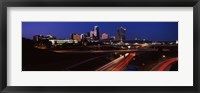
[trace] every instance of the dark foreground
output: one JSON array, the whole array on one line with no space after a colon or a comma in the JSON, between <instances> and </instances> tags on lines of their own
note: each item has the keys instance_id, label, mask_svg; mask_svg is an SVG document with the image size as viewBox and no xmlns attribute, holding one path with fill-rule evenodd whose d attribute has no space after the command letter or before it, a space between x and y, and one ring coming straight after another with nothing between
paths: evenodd
<instances>
[{"instance_id":1,"label":"dark foreground","mask_svg":"<svg viewBox=\"0 0 200 93\"><path fill-rule=\"evenodd\" d=\"M56 52L56 50L45 50L34 48L32 47L32 43L27 41L28 42L24 41L23 43L22 60L22 70L25 71L178 71L178 54L177 47L172 47L171 51L160 51L164 48L158 48L158 51L150 51L144 52L146 51L138 52L105 52L107 51L99 52L75 52L67 50L58 50L62 52Z\"/></svg>"}]
</instances>

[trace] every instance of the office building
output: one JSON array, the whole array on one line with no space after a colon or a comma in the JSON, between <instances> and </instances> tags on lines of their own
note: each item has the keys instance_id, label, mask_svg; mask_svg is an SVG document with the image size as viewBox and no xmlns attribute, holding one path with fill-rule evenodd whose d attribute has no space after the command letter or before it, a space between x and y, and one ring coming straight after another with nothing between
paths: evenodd
<instances>
[{"instance_id":1,"label":"office building","mask_svg":"<svg viewBox=\"0 0 200 93\"><path fill-rule=\"evenodd\" d=\"M73 33L71 36L72 40L82 41L81 40L81 35Z\"/></svg>"},{"instance_id":2,"label":"office building","mask_svg":"<svg viewBox=\"0 0 200 93\"><path fill-rule=\"evenodd\" d=\"M107 33L103 33L101 37L101 39L104 39L102 40L107 39L109 38L107 37L109 37Z\"/></svg>"},{"instance_id":3,"label":"office building","mask_svg":"<svg viewBox=\"0 0 200 93\"><path fill-rule=\"evenodd\" d=\"M33 41L38 41L45 40L49 40L56 39L56 37L52 35L45 35L47 36L40 35L37 35L33 36Z\"/></svg>"},{"instance_id":4,"label":"office building","mask_svg":"<svg viewBox=\"0 0 200 93\"><path fill-rule=\"evenodd\" d=\"M125 35L126 29L121 26L121 27L117 29L116 38L116 40L123 41L127 40L126 39L126 33Z\"/></svg>"},{"instance_id":5,"label":"office building","mask_svg":"<svg viewBox=\"0 0 200 93\"><path fill-rule=\"evenodd\" d=\"M90 31L90 37L93 38L94 36L94 35L93 31Z\"/></svg>"},{"instance_id":6,"label":"office building","mask_svg":"<svg viewBox=\"0 0 200 93\"><path fill-rule=\"evenodd\" d=\"M94 26L93 32L94 36L95 41L96 40L99 40L99 27L98 26Z\"/></svg>"},{"instance_id":7,"label":"office building","mask_svg":"<svg viewBox=\"0 0 200 93\"><path fill-rule=\"evenodd\" d=\"M94 26L93 30L91 31L90 32L90 36L91 40L99 40L99 27L98 26Z\"/></svg>"},{"instance_id":8,"label":"office building","mask_svg":"<svg viewBox=\"0 0 200 93\"><path fill-rule=\"evenodd\" d=\"M63 45L65 43L78 43L78 40L49 40L52 44L53 45Z\"/></svg>"}]
</instances>

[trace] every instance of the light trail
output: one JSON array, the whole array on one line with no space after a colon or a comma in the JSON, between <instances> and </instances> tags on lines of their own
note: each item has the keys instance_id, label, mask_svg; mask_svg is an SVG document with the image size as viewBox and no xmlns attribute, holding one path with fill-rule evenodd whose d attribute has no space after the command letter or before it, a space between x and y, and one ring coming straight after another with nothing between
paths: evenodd
<instances>
[{"instance_id":1,"label":"light trail","mask_svg":"<svg viewBox=\"0 0 200 93\"><path fill-rule=\"evenodd\" d=\"M129 61L137 54L135 53L130 53L130 54L126 59L121 62L120 63L120 64L115 67L112 71L118 71L123 70L123 68L129 63L127 62L131 62Z\"/></svg>"},{"instance_id":2,"label":"light trail","mask_svg":"<svg viewBox=\"0 0 200 93\"><path fill-rule=\"evenodd\" d=\"M115 67L117 64L118 63L122 61L120 60L122 60L127 56L128 56L129 53L126 53L125 56L120 56L120 57L116 59L101 67L97 69L97 71L101 71L110 70L110 69Z\"/></svg>"},{"instance_id":3,"label":"light trail","mask_svg":"<svg viewBox=\"0 0 200 93\"><path fill-rule=\"evenodd\" d=\"M160 66L158 70L161 71L163 71L173 63L178 61L178 57L174 58L173 58L166 62L162 65Z\"/></svg>"},{"instance_id":4,"label":"light trail","mask_svg":"<svg viewBox=\"0 0 200 93\"><path fill-rule=\"evenodd\" d=\"M120 71L124 69L124 68L136 54L135 52L133 53L126 53L124 58L124 56L122 56L111 62L103 66L96 70L99 71Z\"/></svg>"},{"instance_id":5,"label":"light trail","mask_svg":"<svg viewBox=\"0 0 200 93\"><path fill-rule=\"evenodd\" d=\"M103 55L92 58L85 60L77 64L73 65L70 66L65 69L68 69L73 68L80 65L91 61L105 56L109 55L108 53L107 55Z\"/></svg>"}]
</instances>

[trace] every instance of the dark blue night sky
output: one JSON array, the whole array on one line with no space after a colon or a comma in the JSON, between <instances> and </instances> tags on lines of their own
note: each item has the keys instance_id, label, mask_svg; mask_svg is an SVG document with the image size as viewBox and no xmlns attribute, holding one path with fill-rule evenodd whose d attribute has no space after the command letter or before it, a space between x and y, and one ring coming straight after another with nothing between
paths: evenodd
<instances>
[{"instance_id":1,"label":"dark blue night sky","mask_svg":"<svg viewBox=\"0 0 200 93\"><path fill-rule=\"evenodd\" d=\"M59 39L65 39L70 38L70 34L72 33L76 33L78 34L90 32L93 28L95 25L99 26L100 31L100 35L105 32L109 34L109 36L115 36L116 34L117 29L122 26L122 27L126 28L126 39L129 40L133 40L133 39L135 36L139 38L140 39L144 39L154 41L173 41L178 40L178 22L22 22L22 36L31 40L34 35L48 35L48 34L56 36Z\"/></svg>"}]
</instances>

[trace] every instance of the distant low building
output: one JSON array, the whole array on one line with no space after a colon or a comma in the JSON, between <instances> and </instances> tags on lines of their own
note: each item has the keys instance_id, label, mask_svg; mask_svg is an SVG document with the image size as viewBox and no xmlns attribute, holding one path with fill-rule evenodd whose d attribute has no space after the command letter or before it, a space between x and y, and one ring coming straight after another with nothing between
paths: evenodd
<instances>
[{"instance_id":1,"label":"distant low building","mask_svg":"<svg viewBox=\"0 0 200 93\"><path fill-rule=\"evenodd\" d=\"M53 45L61 45L65 43L78 43L78 40L49 40L52 44Z\"/></svg>"},{"instance_id":2,"label":"distant low building","mask_svg":"<svg viewBox=\"0 0 200 93\"><path fill-rule=\"evenodd\" d=\"M51 35L45 35L47 36L40 35L36 35L34 36L33 37L33 41L35 41L34 47L40 49L46 49L50 48L52 44L49 40L54 40L57 38L55 36Z\"/></svg>"},{"instance_id":3,"label":"distant low building","mask_svg":"<svg viewBox=\"0 0 200 93\"><path fill-rule=\"evenodd\" d=\"M56 37L52 35L45 35L47 36L40 35L36 35L34 36L33 37L33 41L38 41L36 42L43 40L49 40L56 39Z\"/></svg>"},{"instance_id":4,"label":"distant low building","mask_svg":"<svg viewBox=\"0 0 200 93\"><path fill-rule=\"evenodd\" d=\"M72 39L74 40L81 41L81 35L79 34L74 34L74 32L71 36Z\"/></svg>"},{"instance_id":5,"label":"distant low building","mask_svg":"<svg viewBox=\"0 0 200 93\"><path fill-rule=\"evenodd\" d=\"M134 37L134 40L139 40L138 37Z\"/></svg>"},{"instance_id":6,"label":"distant low building","mask_svg":"<svg viewBox=\"0 0 200 93\"><path fill-rule=\"evenodd\" d=\"M157 42L152 42L152 45L161 45L163 43Z\"/></svg>"},{"instance_id":7,"label":"distant low building","mask_svg":"<svg viewBox=\"0 0 200 93\"><path fill-rule=\"evenodd\" d=\"M37 41L41 40L44 36L40 35L36 35L34 36L33 37L33 41Z\"/></svg>"},{"instance_id":8,"label":"distant low building","mask_svg":"<svg viewBox=\"0 0 200 93\"><path fill-rule=\"evenodd\" d=\"M45 38L51 40L52 39L56 39L56 37L52 35L46 35Z\"/></svg>"},{"instance_id":9,"label":"distant low building","mask_svg":"<svg viewBox=\"0 0 200 93\"><path fill-rule=\"evenodd\" d=\"M114 36L110 36L110 40L115 40L117 38Z\"/></svg>"},{"instance_id":10,"label":"distant low building","mask_svg":"<svg viewBox=\"0 0 200 93\"><path fill-rule=\"evenodd\" d=\"M176 40L176 44L178 44L178 40Z\"/></svg>"}]
</instances>

